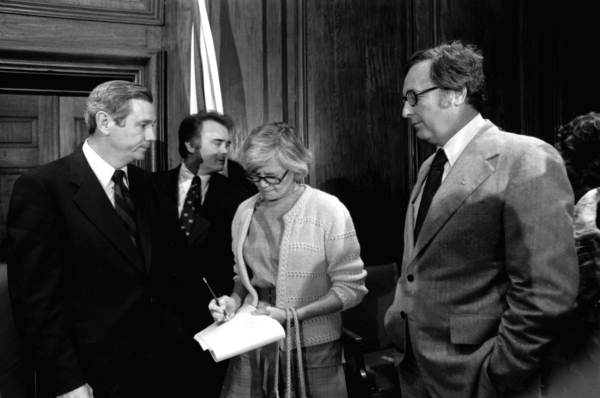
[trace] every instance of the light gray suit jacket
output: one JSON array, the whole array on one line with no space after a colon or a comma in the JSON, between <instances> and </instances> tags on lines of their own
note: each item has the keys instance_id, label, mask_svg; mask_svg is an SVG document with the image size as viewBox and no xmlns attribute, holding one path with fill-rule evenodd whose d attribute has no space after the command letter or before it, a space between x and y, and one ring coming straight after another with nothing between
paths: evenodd
<instances>
[{"instance_id":1,"label":"light gray suit jacket","mask_svg":"<svg viewBox=\"0 0 600 398\"><path fill-rule=\"evenodd\" d=\"M572 234L573 194L560 156L551 146L535 138L503 132L488 120L459 157L434 197L417 241L413 242L413 204L428 173L432 156L423 163L410 199L405 223L402 274L398 281L394 302L386 314L386 329L402 354L406 352L406 332L410 333L410 342L425 385L432 397L478 397L507 396L529 384L538 370L543 352L555 333L556 321L573 308L578 285L577 263Z\"/></svg>"}]
</instances>

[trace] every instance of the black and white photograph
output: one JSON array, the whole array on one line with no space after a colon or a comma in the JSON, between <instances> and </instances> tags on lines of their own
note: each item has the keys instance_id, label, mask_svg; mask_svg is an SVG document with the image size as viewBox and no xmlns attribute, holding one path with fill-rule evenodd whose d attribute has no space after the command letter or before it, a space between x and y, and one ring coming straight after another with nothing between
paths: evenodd
<instances>
[{"instance_id":1,"label":"black and white photograph","mask_svg":"<svg viewBox=\"0 0 600 398\"><path fill-rule=\"evenodd\" d=\"M600 2L581 0L0 0L0 398L600 398L600 70L597 59Z\"/></svg>"}]
</instances>

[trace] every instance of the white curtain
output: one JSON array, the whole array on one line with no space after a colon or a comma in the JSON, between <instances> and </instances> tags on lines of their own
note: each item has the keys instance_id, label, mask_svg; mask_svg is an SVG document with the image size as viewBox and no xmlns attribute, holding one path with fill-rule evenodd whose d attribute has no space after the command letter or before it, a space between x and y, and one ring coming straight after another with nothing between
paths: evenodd
<instances>
[{"instance_id":1,"label":"white curtain","mask_svg":"<svg viewBox=\"0 0 600 398\"><path fill-rule=\"evenodd\" d=\"M217 63L213 39L211 31L206 7L205 0L197 0L199 15L195 15L192 21L191 36L190 59L190 114L198 113L198 106L196 84L197 69L195 63L195 25L199 25L199 43L201 59L201 66L203 82L203 89L204 101L206 110L211 110L223 113L223 108L220 83Z\"/></svg>"}]
</instances>

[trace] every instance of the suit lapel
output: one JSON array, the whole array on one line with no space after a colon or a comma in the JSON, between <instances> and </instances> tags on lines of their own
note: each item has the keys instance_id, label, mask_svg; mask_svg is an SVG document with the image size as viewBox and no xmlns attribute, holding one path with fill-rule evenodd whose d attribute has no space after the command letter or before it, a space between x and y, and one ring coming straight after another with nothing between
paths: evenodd
<instances>
[{"instance_id":1,"label":"suit lapel","mask_svg":"<svg viewBox=\"0 0 600 398\"><path fill-rule=\"evenodd\" d=\"M423 185L430 168L434 155L432 155L424 161L419 171L417 180L412 190L410 197L405 220L404 243L404 254L403 259L411 258L414 247L414 231L415 209L415 202Z\"/></svg>"},{"instance_id":2,"label":"suit lapel","mask_svg":"<svg viewBox=\"0 0 600 398\"><path fill-rule=\"evenodd\" d=\"M178 207L178 202L179 190L178 183L180 166L174 169L167 171L165 175L164 184L164 195L168 200L168 208L171 216L177 219L179 218Z\"/></svg>"},{"instance_id":3,"label":"suit lapel","mask_svg":"<svg viewBox=\"0 0 600 398\"><path fill-rule=\"evenodd\" d=\"M467 146L459 157L435 195L433 199L412 253L412 258L418 255L449 219L462 205L478 186L486 180L494 171L496 163L489 161L498 155L499 151L498 145L491 131L498 131L494 124L487 122Z\"/></svg>"},{"instance_id":4,"label":"suit lapel","mask_svg":"<svg viewBox=\"0 0 600 398\"><path fill-rule=\"evenodd\" d=\"M80 146L78 150L71 155L70 162L70 181L78 187L73 197L74 201L79 208L91 222L123 255L133 266L140 270L143 269L139 256L128 235L127 231L122 223L88 163Z\"/></svg>"}]
</instances>

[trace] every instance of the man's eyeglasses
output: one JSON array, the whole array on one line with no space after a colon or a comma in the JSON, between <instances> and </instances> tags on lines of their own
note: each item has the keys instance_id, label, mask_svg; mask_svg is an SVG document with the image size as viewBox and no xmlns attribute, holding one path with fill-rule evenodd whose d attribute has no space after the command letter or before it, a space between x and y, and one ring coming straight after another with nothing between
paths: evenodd
<instances>
[{"instance_id":1,"label":"man's eyeglasses","mask_svg":"<svg viewBox=\"0 0 600 398\"><path fill-rule=\"evenodd\" d=\"M413 107L417 105L419 97L429 92L439 88L438 86L435 86L430 88L417 92L413 90L408 90L404 96L402 98L403 104L404 106L404 102L408 102L409 105Z\"/></svg>"},{"instance_id":2,"label":"man's eyeglasses","mask_svg":"<svg viewBox=\"0 0 600 398\"><path fill-rule=\"evenodd\" d=\"M253 183L257 184L262 180L263 180L269 185L277 185L281 183L285 178L287 175L289 170L286 170L282 176L278 177L270 175L265 176L261 176L254 174L250 174L246 176L247 179Z\"/></svg>"}]
</instances>

